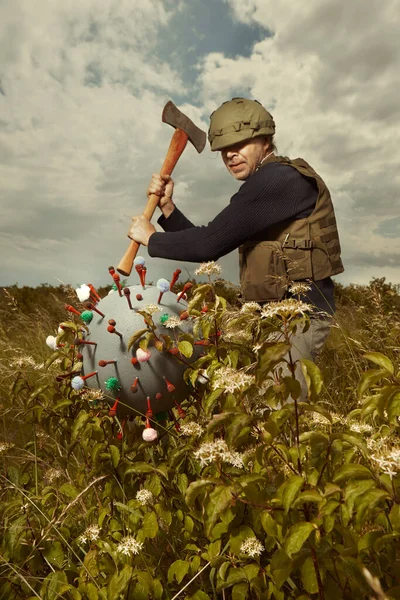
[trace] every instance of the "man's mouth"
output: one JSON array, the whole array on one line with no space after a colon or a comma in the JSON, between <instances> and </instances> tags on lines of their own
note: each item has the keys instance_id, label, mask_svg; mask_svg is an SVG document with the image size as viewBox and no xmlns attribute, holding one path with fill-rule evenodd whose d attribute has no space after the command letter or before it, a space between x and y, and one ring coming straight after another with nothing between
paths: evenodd
<instances>
[{"instance_id":1,"label":"man's mouth","mask_svg":"<svg viewBox=\"0 0 400 600\"><path fill-rule=\"evenodd\" d=\"M232 163L228 165L230 169L231 168L234 168L242 166L245 163L241 162L239 163Z\"/></svg>"}]
</instances>

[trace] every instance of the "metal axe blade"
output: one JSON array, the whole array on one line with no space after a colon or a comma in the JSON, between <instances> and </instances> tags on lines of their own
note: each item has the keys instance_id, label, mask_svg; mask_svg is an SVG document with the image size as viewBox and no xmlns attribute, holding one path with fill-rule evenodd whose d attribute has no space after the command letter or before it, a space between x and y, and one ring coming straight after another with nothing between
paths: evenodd
<instances>
[{"instance_id":1,"label":"metal axe blade","mask_svg":"<svg viewBox=\"0 0 400 600\"><path fill-rule=\"evenodd\" d=\"M162 121L172 126L176 129L180 129L186 133L189 141L193 144L198 153L202 152L206 143L206 133L200 129L184 114L178 109L172 101L169 101L164 107L162 115Z\"/></svg>"}]
</instances>

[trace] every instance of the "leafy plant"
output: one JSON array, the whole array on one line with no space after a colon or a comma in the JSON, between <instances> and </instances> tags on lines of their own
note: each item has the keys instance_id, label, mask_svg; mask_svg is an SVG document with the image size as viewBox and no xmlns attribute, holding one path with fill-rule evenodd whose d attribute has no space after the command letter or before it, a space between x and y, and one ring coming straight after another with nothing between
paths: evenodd
<instances>
[{"instance_id":1,"label":"leafy plant","mask_svg":"<svg viewBox=\"0 0 400 600\"><path fill-rule=\"evenodd\" d=\"M322 372L312 361L301 361L310 399L299 403L300 389L290 352L292 332L309 326L304 304L295 301L264 309L253 303L232 307L208 278L209 282L192 287L188 310L194 319L193 336L179 334L177 360L192 356L194 342L202 342L205 351L184 373L192 392L183 406L187 415L152 424L160 430L157 443L143 442L144 415L138 414L126 424L123 436L101 393L94 391L75 392L66 379L55 377L72 367L68 350L57 351L47 362L47 372L28 373L22 368L10 386L7 407L7 428L15 428L23 420L24 435L10 442L5 432L0 446L1 514L0 597L9 600L24 598L105 600L192 599L307 599L400 598L400 445L398 435L400 408L400 376L394 360L375 350L359 357L363 366L354 395L358 403L349 415L333 411L326 399ZM150 323L153 335L146 343L157 343L157 329ZM74 336L74 322L68 324Z\"/></svg>"}]
</instances>

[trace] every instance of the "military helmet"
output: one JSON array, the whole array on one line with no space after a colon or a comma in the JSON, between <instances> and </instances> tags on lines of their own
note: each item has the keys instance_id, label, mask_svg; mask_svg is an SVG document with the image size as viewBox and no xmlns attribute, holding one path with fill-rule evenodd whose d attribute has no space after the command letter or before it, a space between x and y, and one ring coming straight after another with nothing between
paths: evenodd
<instances>
[{"instance_id":1,"label":"military helmet","mask_svg":"<svg viewBox=\"0 0 400 600\"><path fill-rule=\"evenodd\" d=\"M242 98L234 98L230 101L224 102L218 109L211 114L210 119L210 125L208 133L208 138L212 151L216 151L255 137L263 135L273 135L275 132L275 124L272 116L257 100L253 100Z\"/></svg>"}]
</instances>

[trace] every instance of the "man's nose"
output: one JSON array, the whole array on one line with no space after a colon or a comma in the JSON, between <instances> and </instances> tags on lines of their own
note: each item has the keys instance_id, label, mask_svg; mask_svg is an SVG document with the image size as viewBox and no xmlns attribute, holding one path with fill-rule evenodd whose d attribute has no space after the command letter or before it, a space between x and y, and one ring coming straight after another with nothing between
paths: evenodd
<instances>
[{"instance_id":1,"label":"man's nose","mask_svg":"<svg viewBox=\"0 0 400 600\"><path fill-rule=\"evenodd\" d=\"M233 148L228 148L223 151L224 153L227 158L231 158L237 154L237 150Z\"/></svg>"}]
</instances>

